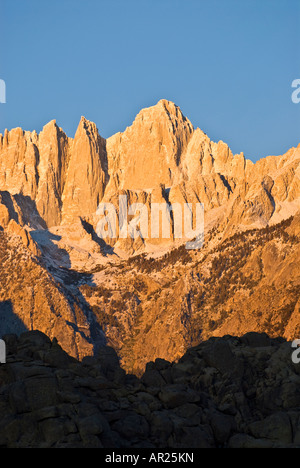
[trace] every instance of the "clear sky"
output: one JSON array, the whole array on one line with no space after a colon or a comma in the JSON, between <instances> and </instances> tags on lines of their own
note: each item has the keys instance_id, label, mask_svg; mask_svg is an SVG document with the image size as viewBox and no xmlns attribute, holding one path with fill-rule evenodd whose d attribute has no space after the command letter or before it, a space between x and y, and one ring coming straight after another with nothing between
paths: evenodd
<instances>
[{"instance_id":1,"label":"clear sky","mask_svg":"<svg viewBox=\"0 0 300 468\"><path fill-rule=\"evenodd\" d=\"M108 137L130 125L141 108L153 105L163 98L175 102L195 127L199 127L214 141L222 140L228 143L234 153L244 152L246 156L254 161L264 156L281 154L300 142L300 105L291 101L291 82L300 77L300 0L26 0L0 0L0 78L6 81L6 104L0 104L0 132L19 126L26 130L40 131L47 122L55 118L58 124L70 136L74 136L81 115L95 122L102 137Z\"/></svg>"}]
</instances>

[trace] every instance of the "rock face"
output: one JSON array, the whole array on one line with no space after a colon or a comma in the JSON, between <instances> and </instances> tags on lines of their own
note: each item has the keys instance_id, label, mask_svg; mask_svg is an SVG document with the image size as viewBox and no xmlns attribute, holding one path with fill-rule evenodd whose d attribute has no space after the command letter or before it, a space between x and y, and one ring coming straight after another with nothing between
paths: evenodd
<instances>
[{"instance_id":1,"label":"rock face","mask_svg":"<svg viewBox=\"0 0 300 468\"><path fill-rule=\"evenodd\" d=\"M26 229L22 227L13 219L11 219L8 224L7 228L7 232L12 234L15 235L21 239L23 245L29 249L33 254L36 257L40 255L40 252L36 243Z\"/></svg>"},{"instance_id":2,"label":"rock face","mask_svg":"<svg viewBox=\"0 0 300 468\"><path fill-rule=\"evenodd\" d=\"M102 199L107 181L107 160L105 144L105 140L101 138L95 125L82 117L73 142L72 150L67 172L65 185L62 198L62 214L63 222L67 223L79 216L89 219L90 215L95 215L99 203Z\"/></svg>"},{"instance_id":3,"label":"rock face","mask_svg":"<svg viewBox=\"0 0 300 468\"><path fill-rule=\"evenodd\" d=\"M38 137L36 133L25 132L19 127L8 132L6 129L4 136L1 135L0 140L1 155L0 162L1 166L0 177L2 190L8 190L13 194L20 193L25 196L29 196L34 200L37 194L38 176L39 178L37 165L39 160L37 147Z\"/></svg>"},{"instance_id":4,"label":"rock face","mask_svg":"<svg viewBox=\"0 0 300 468\"><path fill-rule=\"evenodd\" d=\"M95 125L82 118L79 124L74 140L67 137L54 120L48 123L38 136L35 132L24 132L19 128L13 130L0 137L0 188L8 191L13 195L18 194L24 197L29 197L35 205L38 213L48 227L59 225L62 221L73 220L82 215L88 218L90 213L95 214L99 202L102 198L107 180L107 167L105 141L99 135Z\"/></svg>"},{"instance_id":5,"label":"rock face","mask_svg":"<svg viewBox=\"0 0 300 468\"><path fill-rule=\"evenodd\" d=\"M43 129L39 136L38 144L39 160L37 168L39 176L37 194L35 198L37 210L48 226L58 225L61 221L62 196L66 181L66 174L69 164L72 142L57 125L55 121L50 121Z\"/></svg>"},{"instance_id":6,"label":"rock face","mask_svg":"<svg viewBox=\"0 0 300 468\"><path fill-rule=\"evenodd\" d=\"M67 355L55 341L37 331L22 333L19 338L15 335L5 335L7 350L7 363L0 365L0 447L5 448L175 448L300 448L300 375L299 364L293 364L291 357L291 344L281 339L271 339L265 334L249 333L240 338L230 336L212 339L189 350L175 365L160 359L148 364L146 371L140 380L126 373L119 367L117 356L110 347L101 347L98 356L81 363Z\"/></svg>"},{"instance_id":7,"label":"rock face","mask_svg":"<svg viewBox=\"0 0 300 468\"><path fill-rule=\"evenodd\" d=\"M97 222L96 211L100 201L116 203L119 194L128 194L128 204L147 200L149 204L156 201L156 192L163 186L162 198L169 203L200 202L204 203L206 215L216 224L221 224L226 234L235 233L237 228L262 227L269 223L276 223L294 214L299 206L299 172L300 146L290 149L284 156L271 156L263 159L254 164L245 158L243 154L234 155L224 142L212 142L206 134L198 128L194 129L191 123L173 102L161 100L154 106L141 110L131 126L107 139L101 138L95 124L82 117L74 139L68 138L53 120L47 124L39 135L35 132L25 132L18 127L0 137L0 190L30 198L39 216L48 227L73 223L79 216L92 223L94 228ZM129 241L128 250L137 250ZM219 215L215 216L215 209L220 209ZM126 246L121 238L122 248Z\"/></svg>"},{"instance_id":8,"label":"rock face","mask_svg":"<svg viewBox=\"0 0 300 468\"><path fill-rule=\"evenodd\" d=\"M71 141L57 125L54 120L47 124L39 135L34 132L25 132L18 128L9 132L5 132L4 137L0 136L0 150L1 154L0 161L1 168L0 185L1 189L9 191L13 195L19 194L24 197L28 197L35 203L38 213L47 225L59 224L61 215L61 198L65 180L65 174L69 156L69 148Z\"/></svg>"},{"instance_id":9,"label":"rock face","mask_svg":"<svg viewBox=\"0 0 300 468\"><path fill-rule=\"evenodd\" d=\"M111 184L114 189L147 190L162 184L169 187L179 182L182 177L179 167L182 155L186 150L193 133L193 126L176 105L166 100L160 100L157 105L143 110L138 114L131 127L127 128L124 133L117 134L107 140L107 145L109 168L111 176Z\"/></svg>"}]
</instances>

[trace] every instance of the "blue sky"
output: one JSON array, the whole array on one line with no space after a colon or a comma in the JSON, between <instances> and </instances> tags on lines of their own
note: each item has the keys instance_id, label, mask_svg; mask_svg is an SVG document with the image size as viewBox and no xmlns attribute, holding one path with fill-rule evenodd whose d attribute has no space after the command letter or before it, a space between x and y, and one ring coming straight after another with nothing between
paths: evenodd
<instances>
[{"instance_id":1,"label":"blue sky","mask_svg":"<svg viewBox=\"0 0 300 468\"><path fill-rule=\"evenodd\" d=\"M0 78L5 80L7 89L7 103L0 105L0 132L19 126L26 130L40 131L47 122L54 118L69 136L74 136L81 115L95 122L102 137L108 137L130 125L141 108L153 105L162 97L175 102L196 127L200 127L214 141L222 140L228 143L234 153L244 152L246 156L254 161L264 156L281 154L300 142L300 104L294 104L291 99L293 79L300 78L299 44L300 0L48 0L0 0Z\"/></svg>"}]
</instances>

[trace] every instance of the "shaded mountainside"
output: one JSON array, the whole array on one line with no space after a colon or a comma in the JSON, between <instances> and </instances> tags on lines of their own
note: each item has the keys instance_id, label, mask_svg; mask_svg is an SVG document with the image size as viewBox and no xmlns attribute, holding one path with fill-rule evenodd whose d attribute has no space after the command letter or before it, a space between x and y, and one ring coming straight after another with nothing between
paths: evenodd
<instances>
[{"instance_id":1,"label":"shaded mountainside","mask_svg":"<svg viewBox=\"0 0 300 468\"><path fill-rule=\"evenodd\" d=\"M158 358L176 361L192 346L211 337L232 334L239 336L249 331L266 332L272 337L281 336L289 340L297 339L300 333L299 292L300 283L299 214L271 227L243 232L223 240L218 238L223 234L214 229L208 234L204 245L200 250L187 251L184 246L168 251L165 255L154 258L144 254L115 262L110 261L91 271L81 272L47 264L41 251L37 257L25 243L19 231L6 230L0 233L0 247L1 265L0 286L1 334L34 329L39 329L51 338L56 337L60 345L74 357L81 358L95 353L99 344L106 342L116 350L120 358L122 367L128 372L141 375L147 363Z\"/></svg>"},{"instance_id":2,"label":"shaded mountainside","mask_svg":"<svg viewBox=\"0 0 300 468\"><path fill-rule=\"evenodd\" d=\"M249 333L239 338L235 337L213 338L189 350L178 362L173 364L161 359L148 363L146 371L140 379L125 373L119 365L117 356L111 347L101 347L96 358L85 358L82 363L67 355L57 343L37 330L19 335L6 335L7 351L7 364L0 364L0 447L19 448L148 448L253 448L300 447L300 364L293 364L291 357L291 344L280 338L272 339L265 334Z\"/></svg>"},{"instance_id":3,"label":"shaded mountainside","mask_svg":"<svg viewBox=\"0 0 300 468\"><path fill-rule=\"evenodd\" d=\"M56 280L43 265L40 258L33 255L30 249L24 245L19 233L13 234L0 231L0 325L1 335L9 333L20 333L26 330L37 329L41 330L51 338L56 337L63 346L65 350L75 357L80 358L93 353L99 343L103 342L104 338L100 332L96 333L94 329L97 325L93 319L88 316L89 309L84 300L76 291L75 283L79 276L68 270L64 276L64 281L74 284L73 289L67 290L60 282Z\"/></svg>"},{"instance_id":4,"label":"shaded mountainside","mask_svg":"<svg viewBox=\"0 0 300 468\"><path fill-rule=\"evenodd\" d=\"M82 285L81 291L91 305L102 326L108 340L119 352L123 367L131 372L142 372L147 362L158 357L175 361L191 346L212 336L221 336L227 334L243 334L250 330L269 333L272 337L283 336L290 340L300 337L300 320L299 305L300 281L299 270L300 258L299 239L293 232L298 223L298 219L291 218L274 226L245 232L234 236L220 243L213 241L219 233L211 233L211 239L200 251L188 251L182 246L157 259L138 256L113 268L105 270L97 275L99 286ZM105 278L110 279L106 287Z\"/></svg>"}]
</instances>

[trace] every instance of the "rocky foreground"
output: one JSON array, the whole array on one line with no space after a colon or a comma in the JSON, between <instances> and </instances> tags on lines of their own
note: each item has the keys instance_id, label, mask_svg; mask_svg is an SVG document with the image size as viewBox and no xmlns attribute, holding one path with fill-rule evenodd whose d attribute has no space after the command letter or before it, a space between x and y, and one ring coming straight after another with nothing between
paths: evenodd
<instances>
[{"instance_id":1,"label":"rocky foreground","mask_svg":"<svg viewBox=\"0 0 300 468\"><path fill-rule=\"evenodd\" d=\"M0 364L0 447L21 448L73 448L129 448L211 448L300 447L300 364L294 364L291 359L292 351L291 344L280 338L272 339L265 334L249 333L239 338L228 336L221 338L212 338L191 349L175 364L159 359L149 363L143 376L139 379L120 368L117 355L112 348L103 347L96 358L87 357L80 362L68 355L57 343L38 331L4 336L7 348L7 364Z\"/></svg>"}]
</instances>

